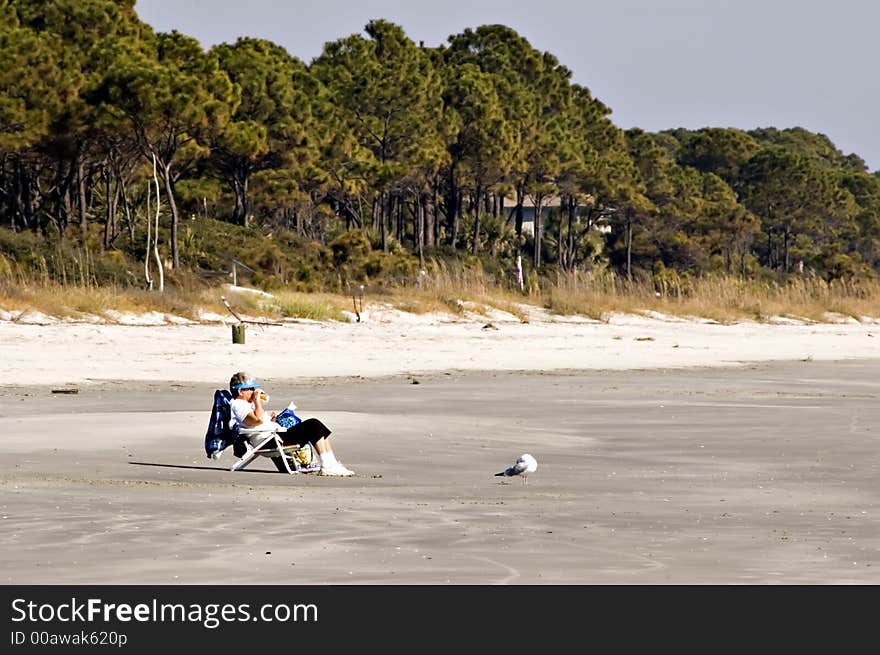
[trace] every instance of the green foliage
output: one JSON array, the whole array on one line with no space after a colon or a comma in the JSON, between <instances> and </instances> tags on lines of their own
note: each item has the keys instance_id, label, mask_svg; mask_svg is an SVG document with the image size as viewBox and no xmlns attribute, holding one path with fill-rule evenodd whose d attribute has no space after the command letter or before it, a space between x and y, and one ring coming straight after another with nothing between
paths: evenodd
<instances>
[{"instance_id":1,"label":"green foliage","mask_svg":"<svg viewBox=\"0 0 880 655\"><path fill-rule=\"evenodd\" d=\"M703 172L714 173L729 183L734 182L739 176L740 170L745 163L761 149L759 143L748 134L740 130L729 128L705 128L685 135L676 156L677 161L682 165L694 167Z\"/></svg>"},{"instance_id":2,"label":"green foliage","mask_svg":"<svg viewBox=\"0 0 880 655\"><path fill-rule=\"evenodd\" d=\"M752 130L747 133L761 144L780 147L787 151L806 158L816 165L832 168L845 169L865 170L864 162L851 156L846 156L838 150L826 135L811 132L799 127L780 130L772 127Z\"/></svg>"},{"instance_id":3,"label":"green foliage","mask_svg":"<svg viewBox=\"0 0 880 655\"><path fill-rule=\"evenodd\" d=\"M793 268L793 256L801 258L815 257L823 242L833 240L836 231L845 226L857 210L852 194L839 186L837 175L805 155L775 146L762 150L744 166L742 185L744 202L749 209L762 217L762 228L767 236L767 257L770 268L780 268L787 273Z\"/></svg>"},{"instance_id":4,"label":"green foliage","mask_svg":"<svg viewBox=\"0 0 880 655\"><path fill-rule=\"evenodd\" d=\"M331 41L309 66L269 41L247 37L205 51L194 38L175 32L158 34L138 19L133 0L0 0L0 175L1 275L82 284L141 285L144 257L156 247L173 286L190 276L227 270L232 257L254 267L253 282L269 289L342 290L349 284L404 285L435 255L462 264L468 256L505 279L517 254L526 254L533 289L541 287L541 275L609 268L632 282L658 268L694 278L721 273L772 279L811 275L828 280L870 278L880 271L880 178L855 154L842 154L826 136L798 128L666 130L657 134L614 126L610 107L571 80L571 72L550 52L541 52L508 26L490 24L464 30L436 49L417 46L397 24L371 20L362 33ZM537 207L530 237L523 229L523 202ZM513 209L498 207L504 194L518 205Z\"/></svg>"},{"instance_id":5,"label":"green foliage","mask_svg":"<svg viewBox=\"0 0 880 655\"><path fill-rule=\"evenodd\" d=\"M32 233L17 233L0 227L0 257L4 262L0 267L0 273L8 280L32 281L46 284L51 283L74 284L87 287L113 285L127 286L136 282L133 263L118 251L106 251L78 246L74 240L60 237L43 236Z\"/></svg>"},{"instance_id":6,"label":"green foliage","mask_svg":"<svg viewBox=\"0 0 880 655\"><path fill-rule=\"evenodd\" d=\"M442 158L438 132L441 104L439 80L424 55L396 24L374 19L365 28L368 38L355 35L327 44L323 53L312 66L312 72L328 89L330 102L339 107L361 146L372 153L375 165L364 171L371 173L374 189L383 190L426 166L430 172Z\"/></svg>"},{"instance_id":7,"label":"green foliage","mask_svg":"<svg viewBox=\"0 0 880 655\"><path fill-rule=\"evenodd\" d=\"M10 24L0 30L0 133L0 153L22 149L37 143L49 135L53 120L59 115L75 93L75 89L81 82L76 73L68 74L63 67L65 62L59 60L58 53L62 46L55 36L16 26L14 17L9 17Z\"/></svg>"},{"instance_id":8,"label":"green foliage","mask_svg":"<svg viewBox=\"0 0 880 655\"><path fill-rule=\"evenodd\" d=\"M305 168L317 157L318 140L312 134L316 129L316 121L312 114L311 88L313 84L304 65L279 46L264 40L241 38L233 45L223 44L213 49L223 71L227 73L235 89L236 106L228 122L217 125L213 136L212 165L235 197L231 220L243 225L251 211L251 199L248 189L251 176L260 171L292 167ZM296 188L302 185L297 175L289 175Z\"/></svg>"}]
</instances>

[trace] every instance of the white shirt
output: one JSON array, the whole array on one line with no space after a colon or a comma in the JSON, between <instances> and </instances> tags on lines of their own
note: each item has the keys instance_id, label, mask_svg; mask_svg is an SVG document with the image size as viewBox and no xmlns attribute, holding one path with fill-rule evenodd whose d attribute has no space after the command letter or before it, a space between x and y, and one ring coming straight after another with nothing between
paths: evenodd
<instances>
[{"instance_id":1,"label":"white shirt","mask_svg":"<svg viewBox=\"0 0 880 655\"><path fill-rule=\"evenodd\" d=\"M229 427L234 431L243 426L244 420L251 412L255 411L255 405L241 398L237 398L230 401L230 420ZM267 418L265 418L261 424L246 428L251 430L274 429L280 426ZM265 415L268 416L268 411Z\"/></svg>"}]
</instances>

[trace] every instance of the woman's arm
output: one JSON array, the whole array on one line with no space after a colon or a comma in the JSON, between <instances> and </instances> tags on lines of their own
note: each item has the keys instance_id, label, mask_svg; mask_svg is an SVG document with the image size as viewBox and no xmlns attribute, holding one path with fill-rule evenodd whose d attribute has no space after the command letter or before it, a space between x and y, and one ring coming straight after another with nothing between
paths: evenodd
<instances>
[{"instance_id":1,"label":"woman's arm","mask_svg":"<svg viewBox=\"0 0 880 655\"><path fill-rule=\"evenodd\" d=\"M254 409L248 416L248 418L253 417L255 421L252 425L258 425L265 422L265 411L262 405L263 400L262 399L263 393L261 390L257 390L257 392L253 394L253 401Z\"/></svg>"},{"instance_id":2,"label":"woman's arm","mask_svg":"<svg viewBox=\"0 0 880 655\"><path fill-rule=\"evenodd\" d=\"M245 428L252 428L260 425L265 422L266 412L262 405L262 401L257 399L256 394L252 403L248 403L244 400L234 401L236 404L240 403L237 412L240 417L239 424ZM244 403L253 407L242 417Z\"/></svg>"},{"instance_id":3,"label":"woman's arm","mask_svg":"<svg viewBox=\"0 0 880 655\"><path fill-rule=\"evenodd\" d=\"M246 427L252 427L263 424L266 420L266 410L261 404L268 400L268 394L262 393L254 394L254 410L248 414L243 423ZM278 413L276 410L269 413L269 420L273 422Z\"/></svg>"}]
</instances>

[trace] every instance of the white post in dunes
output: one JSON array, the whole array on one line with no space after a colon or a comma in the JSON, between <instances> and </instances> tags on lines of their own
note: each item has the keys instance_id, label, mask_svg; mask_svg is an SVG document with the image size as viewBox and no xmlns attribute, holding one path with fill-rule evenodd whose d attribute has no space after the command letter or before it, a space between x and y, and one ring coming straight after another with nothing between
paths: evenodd
<instances>
[{"instance_id":1,"label":"white post in dunes","mask_svg":"<svg viewBox=\"0 0 880 655\"><path fill-rule=\"evenodd\" d=\"M522 292L524 289L524 284L522 266L522 261L521 254L518 254L516 260L516 282L518 289Z\"/></svg>"}]
</instances>

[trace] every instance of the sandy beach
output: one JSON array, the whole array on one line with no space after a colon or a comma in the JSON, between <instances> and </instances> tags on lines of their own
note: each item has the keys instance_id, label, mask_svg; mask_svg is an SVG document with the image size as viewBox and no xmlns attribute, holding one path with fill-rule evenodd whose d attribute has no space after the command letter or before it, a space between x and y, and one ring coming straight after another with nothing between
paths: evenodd
<instances>
[{"instance_id":1,"label":"sandy beach","mask_svg":"<svg viewBox=\"0 0 880 655\"><path fill-rule=\"evenodd\" d=\"M0 552L4 584L261 584L467 584L775 584L818 583L875 584L880 580L880 407L877 402L880 367L880 325L866 321L724 325L654 316L613 316L606 322L554 317L415 317L376 309L357 323L290 322L277 326L248 326L246 344L232 344L228 322L183 324L142 316L121 324L0 319L0 371L9 382L1 389L4 455L0 467ZM332 428L337 454L358 476L346 479L278 474L268 459L231 473L232 452L215 462L205 457L202 444L213 392L240 368L258 375L278 408L295 399L303 415L319 417ZM527 483L493 476L525 451L534 454L540 465ZM246 560L252 570L245 578L238 573Z\"/></svg>"},{"instance_id":2,"label":"sandy beach","mask_svg":"<svg viewBox=\"0 0 880 655\"><path fill-rule=\"evenodd\" d=\"M16 321L0 320L0 373L26 385L85 384L107 380L205 382L224 385L235 370L246 369L268 379L367 378L446 371L490 371L626 370L704 366L735 366L750 362L880 358L880 323L875 319L834 318L838 322L810 323L779 319L773 323L741 323L725 325L706 320L688 320L655 314L610 316L604 323L579 317L560 317L533 310L528 323L497 310L486 316L414 315L381 307L366 311L359 323L322 322L298 320L276 325L247 325L245 344L232 344L230 320L182 324L182 319L159 315L119 316L120 323L62 322L31 313Z\"/></svg>"}]
</instances>

